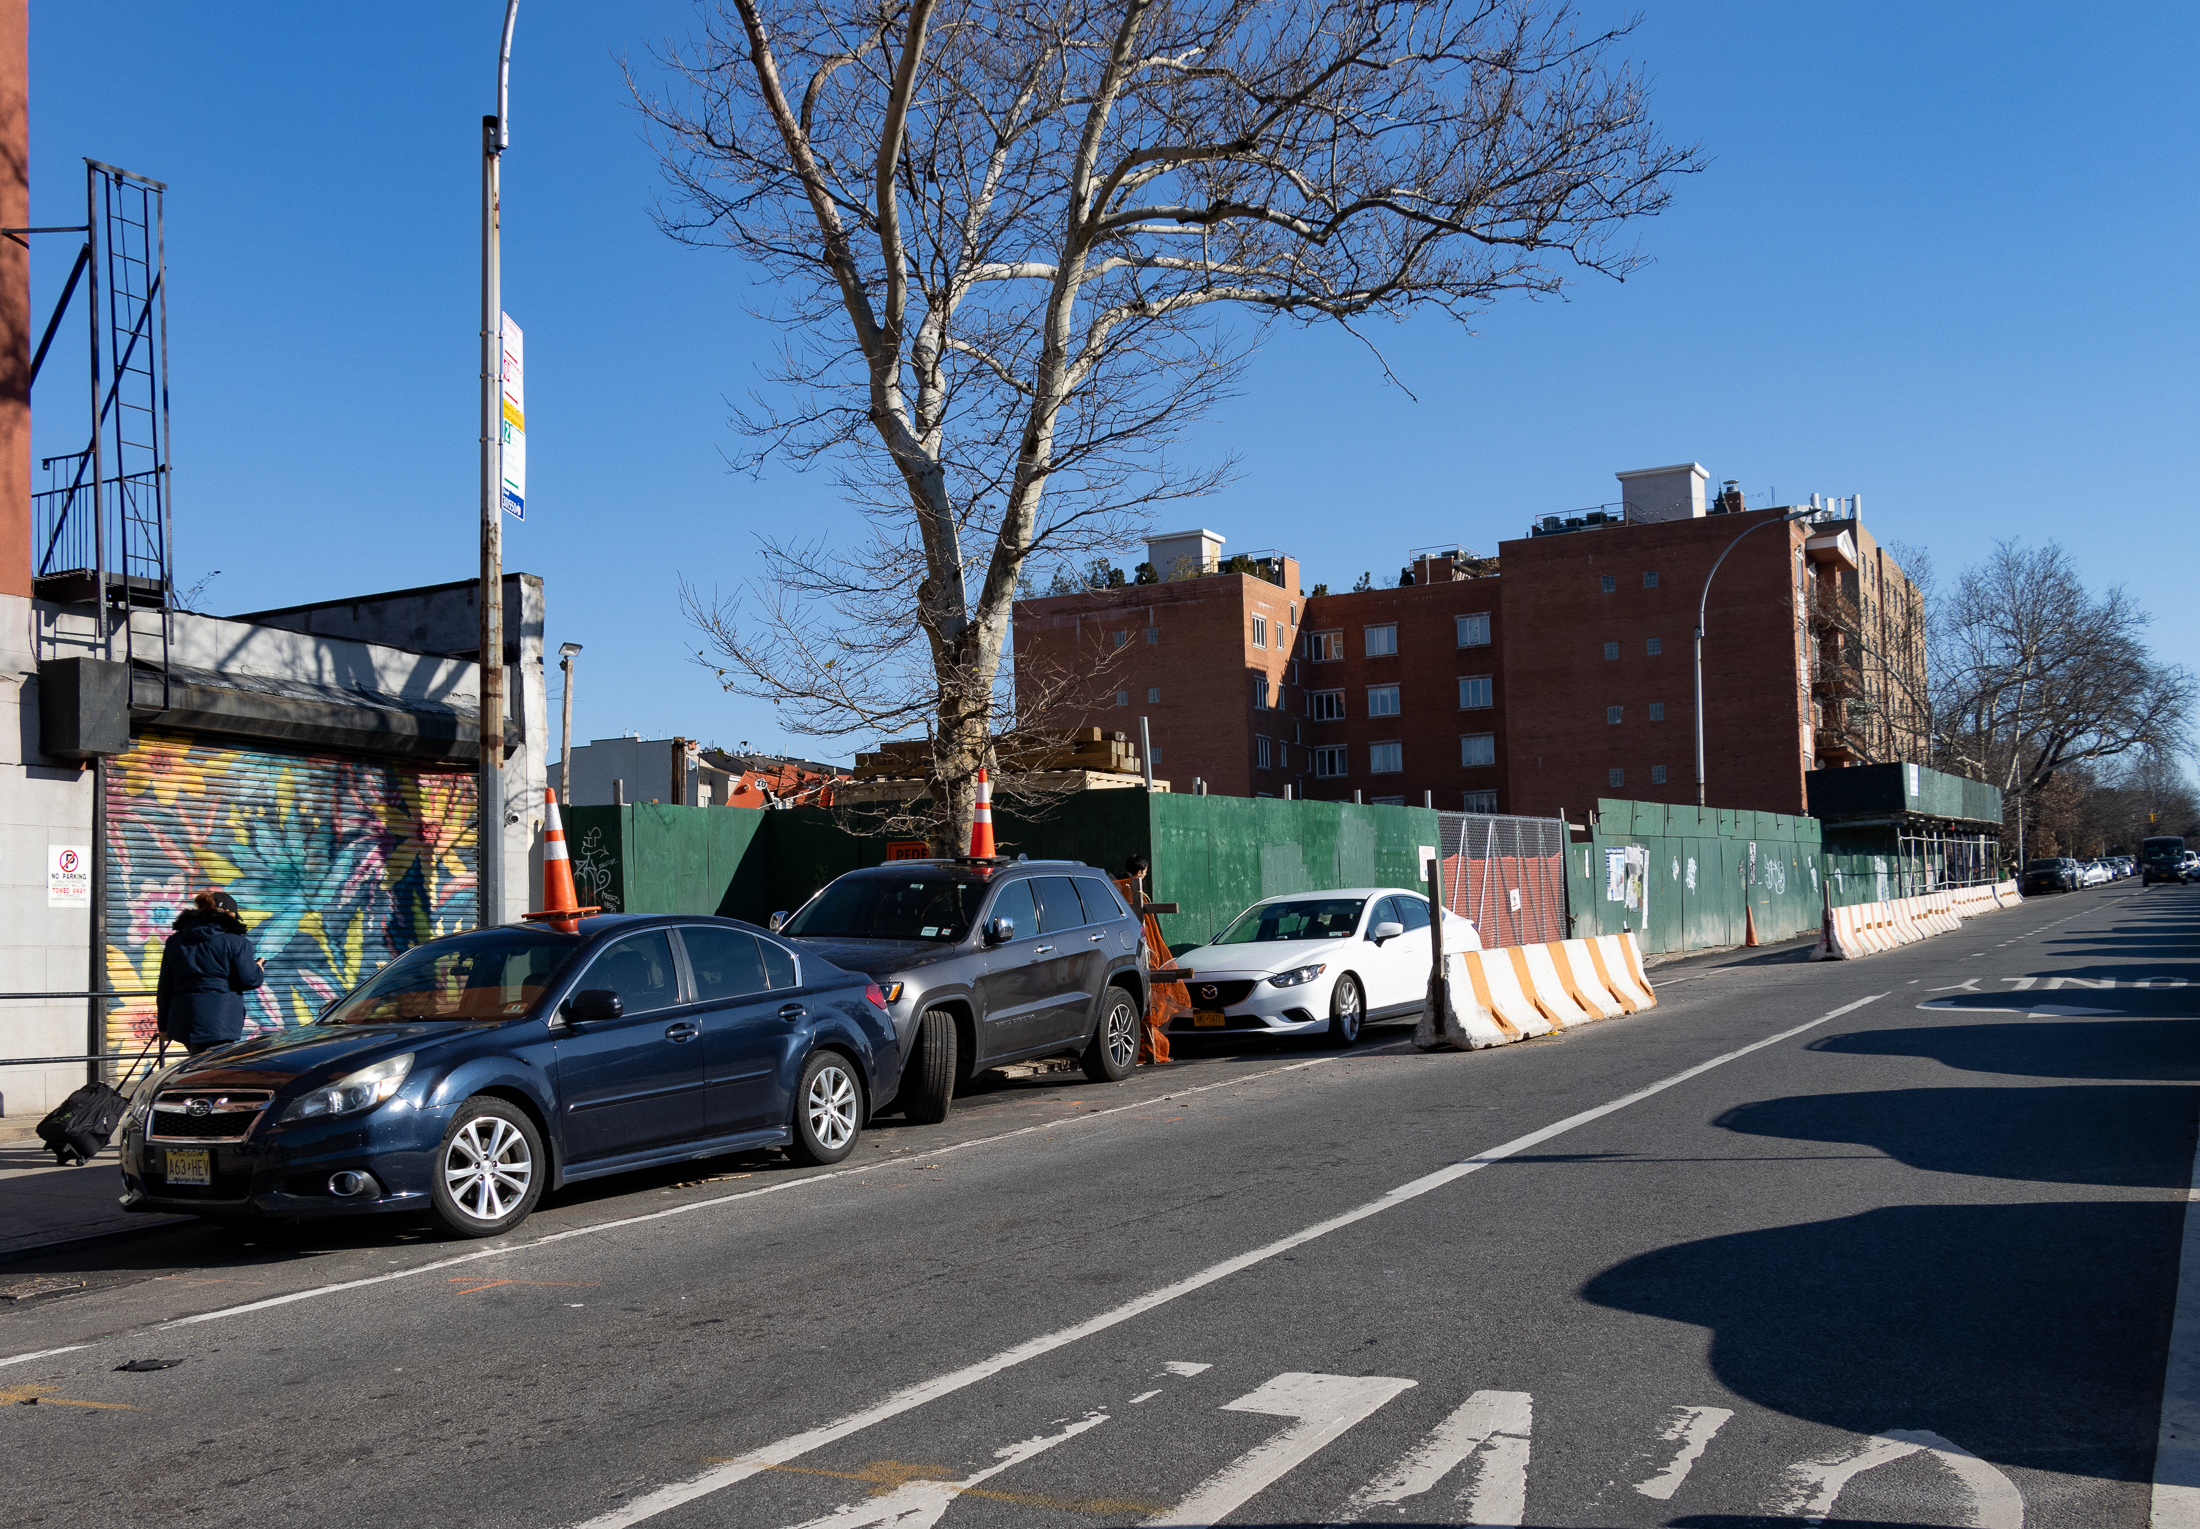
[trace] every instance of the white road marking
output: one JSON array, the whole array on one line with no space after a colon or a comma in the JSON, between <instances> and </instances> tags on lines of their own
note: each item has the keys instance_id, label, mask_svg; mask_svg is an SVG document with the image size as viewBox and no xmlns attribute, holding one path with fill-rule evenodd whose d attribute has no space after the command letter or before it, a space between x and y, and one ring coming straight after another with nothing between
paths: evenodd
<instances>
[{"instance_id":1,"label":"white road marking","mask_svg":"<svg viewBox=\"0 0 2200 1529\"><path fill-rule=\"evenodd\" d=\"M996 1451L997 1463L956 1481L911 1480L882 1496L843 1505L827 1515L807 1521L796 1529L933 1529L961 1493L1061 1443L1109 1420L1106 1413L1093 1413L1057 1434L1035 1437Z\"/></svg>"},{"instance_id":2,"label":"white road marking","mask_svg":"<svg viewBox=\"0 0 2200 1529\"><path fill-rule=\"evenodd\" d=\"M1675 1409L1673 1420L1662 1436L1667 1442L1678 1441L1680 1446L1675 1458L1653 1477L1637 1485L1635 1491L1662 1502L1671 1499L1720 1428L1733 1417L1733 1410L1713 1407L1680 1407Z\"/></svg>"},{"instance_id":3,"label":"white road marking","mask_svg":"<svg viewBox=\"0 0 2200 1529\"><path fill-rule=\"evenodd\" d=\"M1469 1512L1465 1523L1476 1526L1519 1526L1525 1514L1526 1477L1532 1426L1532 1397L1526 1392L1483 1390L1474 1393L1386 1474L1354 1494L1336 1521L1341 1524L1357 1523L1371 1508L1395 1506L1431 1490L1452 1470L1481 1451L1479 1471L1470 1487L1458 1496Z\"/></svg>"},{"instance_id":4,"label":"white road marking","mask_svg":"<svg viewBox=\"0 0 2200 1529\"><path fill-rule=\"evenodd\" d=\"M1195 1376L1211 1368L1212 1364L1180 1361L1164 1362L1164 1370L1173 1375L1184 1377Z\"/></svg>"},{"instance_id":5,"label":"white road marking","mask_svg":"<svg viewBox=\"0 0 2200 1529\"><path fill-rule=\"evenodd\" d=\"M1292 1372L1282 1374L1221 1409L1294 1418L1296 1424L1257 1446L1204 1480L1177 1507L1145 1523L1144 1529L1208 1529L1416 1382L1401 1378L1341 1376Z\"/></svg>"},{"instance_id":6,"label":"white road marking","mask_svg":"<svg viewBox=\"0 0 2200 1529\"><path fill-rule=\"evenodd\" d=\"M324 1285L183 1317L155 1325L153 1332L212 1321L408 1278L494 1256L528 1251L569 1239L652 1222L834 1180L910 1166L899 1163L875 1163L856 1168L844 1168L650 1212L556 1232L527 1241L495 1246L405 1269ZM1157 1101L1145 1100L950 1145L922 1154L929 1159L1038 1132L1055 1132L1135 1109L1149 1108ZM1178 1098L1219 1088L1237 1086L1341 1059L1326 1057L1178 1091Z\"/></svg>"},{"instance_id":7,"label":"white road marking","mask_svg":"<svg viewBox=\"0 0 2200 1529\"><path fill-rule=\"evenodd\" d=\"M1160 1388L1148 1391L1130 1399L1129 1405L1138 1405L1161 1394Z\"/></svg>"},{"instance_id":8,"label":"white road marking","mask_svg":"<svg viewBox=\"0 0 2200 1529\"><path fill-rule=\"evenodd\" d=\"M1068 1327L1034 1337L983 1360L896 1391L871 1406L765 1446L747 1462L720 1465L686 1480L665 1485L586 1521L577 1529L625 1529L877 1424L988 1379L1025 1362L1114 1327L1305 1244L1409 1202L1468 1175L1751 1054L1786 1041L1889 995L1883 992L1842 1005L1814 1019L1700 1063L1640 1089L1393 1188L1380 1197L1273 1242L1222 1261Z\"/></svg>"},{"instance_id":9,"label":"white road marking","mask_svg":"<svg viewBox=\"0 0 2200 1529\"><path fill-rule=\"evenodd\" d=\"M77 1351L91 1345L73 1345L25 1353L0 1359L0 1366L11 1365L60 1354Z\"/></svg>"},{"instance_id":10,"label":"white road marking","mask_svg":"<svg viewBox=\"0 0 2200 1529\"><path fill-rule=\"evenodd\" d=\"M1854 1449L1836 1457L1797 1463L1789 1469L1796 1493L1774 1511L1801 1515L1807 1524L1821 1524L1832 1511L1843 1489L1855 1476L1923 1450L1931 1453L1955 1476L1965 1495L1969 1529L2024 1529L2024 1502L2014 1483L1993 1466L1941 1436L1926 1430L1886 1430Z\"/></svg>"},{"instance_id":11,"label":"white road marking","mask_svg":"<svg viewBox=\"0 0 2200 1529\"><path fill-rule=\"evenodd\" d=\"M2200 1149L2195 1149L2182 1232L2178 1278L2159 1420L2150 1523L2153 1529L2200 1529L2200 1209Z\"/></svg>"}]
</instances>

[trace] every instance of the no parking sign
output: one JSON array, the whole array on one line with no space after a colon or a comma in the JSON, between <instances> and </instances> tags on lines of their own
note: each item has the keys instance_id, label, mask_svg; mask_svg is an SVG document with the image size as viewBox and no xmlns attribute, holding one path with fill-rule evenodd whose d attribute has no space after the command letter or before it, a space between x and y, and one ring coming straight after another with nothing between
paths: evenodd
<instances>
[{"instance_id":1,"label":"no parking sign","mask_svg":"<svg viewBox=\"0 0 2200 1529\"><path fill-rule=\"evenodd\" d=\"M89 909L91 897L91 854L88 846L48 846L47 902L48 908L74 908Z\"/></svg>"}]
</instances>

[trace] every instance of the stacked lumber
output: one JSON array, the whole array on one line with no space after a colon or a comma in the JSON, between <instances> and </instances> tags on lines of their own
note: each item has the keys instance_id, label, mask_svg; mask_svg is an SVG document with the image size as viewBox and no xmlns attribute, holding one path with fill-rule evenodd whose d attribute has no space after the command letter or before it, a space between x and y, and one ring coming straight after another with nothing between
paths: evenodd
<instances>
[{"instance_id":1,"label":"stacked lumber","mask_svg":"<svg viewBox=\"0 0 2200 1529\"><path fill-rule=\"evenodd\" d=\"M1141 774L1140 758L1126 733L1087 726L1070 732L1066 740L1055 734L997 739L996 753L1002 772L1077 771L1117 774ZM932 767L931 742L927 739L883 741L876 751L855 755L855 780L876 780L928 777Z\"/></svg>"}]
</instances>

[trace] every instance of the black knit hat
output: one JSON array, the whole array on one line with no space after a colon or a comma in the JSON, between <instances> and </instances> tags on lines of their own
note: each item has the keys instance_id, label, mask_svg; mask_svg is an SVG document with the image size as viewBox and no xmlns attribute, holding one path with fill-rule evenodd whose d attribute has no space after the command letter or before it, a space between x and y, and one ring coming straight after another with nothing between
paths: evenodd
<instances>
[{"instance_id":1,"label":"black knit hat","mask_svg":"<svg viewBox=\"0 0 2200 1529\"><path fill-rule=\"evenodd\" d=\"M196 896L195 901L202 906L225 913L234 918L240 915L239 905L231 895L217 888L209 888Z\"/></svg>"}]
</instances>

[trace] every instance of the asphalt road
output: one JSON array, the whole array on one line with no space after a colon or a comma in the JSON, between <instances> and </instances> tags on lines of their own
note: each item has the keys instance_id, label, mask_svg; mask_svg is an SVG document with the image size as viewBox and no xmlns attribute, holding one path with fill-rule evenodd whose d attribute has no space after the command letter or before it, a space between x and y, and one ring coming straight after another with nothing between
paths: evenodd
<instances>
[{"instance_id":1,"label":"asphalt road","mask_svg":"<svg viewBox=\"0 0 2200 1529\"><path fill-rule=\"evenodd\" d=\"M449 1243L403 1227L244 1240L193 1226L7 1266L0 1291L74 1285L0 1310L0 1400L0 1449L0 1495L10 1524L651 1525L652 1529L1224 1524L1757 1525L2143 1526L2200 1095L2200 889L2122 885L1991 914L1921 946L1852 963L1803 965L1800 947L1664 968L1656 1011L1489 1053L1417 1055L1390 1029L1343 1056L1250 1046L1098 1088L1078 1078L987 1093L938 1128L880 1122L840 1171L797 1171L768 1156L583 1186L495 1245Z\"/></svg>"}]
</instances>

